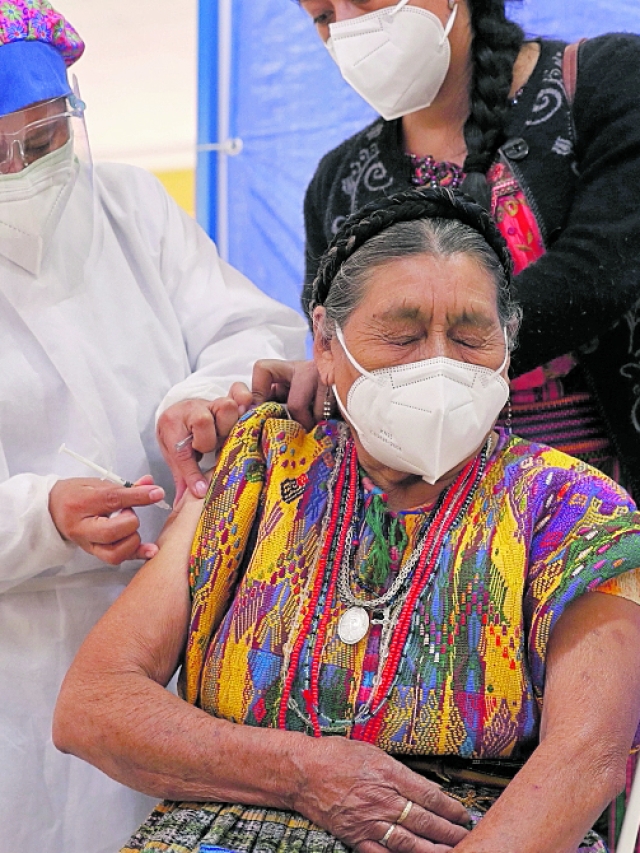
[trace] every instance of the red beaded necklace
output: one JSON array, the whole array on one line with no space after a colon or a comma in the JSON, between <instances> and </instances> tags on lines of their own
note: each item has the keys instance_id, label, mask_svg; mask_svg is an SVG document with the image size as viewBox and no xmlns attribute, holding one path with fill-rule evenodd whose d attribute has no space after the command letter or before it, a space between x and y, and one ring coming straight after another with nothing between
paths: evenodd
<instances>
[{"instance_id":1,"label":"red beaded necklace","mask_svg":"<svg viewBox=\"0 0 640 853\"><path fill-rule=\"evenodd\" d=\"M278 717L279 728L286 728L287 711L293 709L307 722L317 738L328 728L321 725L318 714L321 656L332 615L331 603L335 601L342 564L348 558L357 511L360 485L356 450L353 438L347 437L346 428L337 448L334 467L328 486L328 501L321 536L321 546L308 600L302 606L298 634L283 667L283 684ZM441 496L428 522L425 534L419 538L420 553L406 589L399 595L389 642L364 715L359 713L353 723L352 737L374 742L382 721L375 719L390 694L399 670L416 603L434 576L445 539L465 514L484 470L487 448L467 464ZM291 697L305 643L307 650L302 693L306 714L302 713Z\"/></svg>"}]
</instances>

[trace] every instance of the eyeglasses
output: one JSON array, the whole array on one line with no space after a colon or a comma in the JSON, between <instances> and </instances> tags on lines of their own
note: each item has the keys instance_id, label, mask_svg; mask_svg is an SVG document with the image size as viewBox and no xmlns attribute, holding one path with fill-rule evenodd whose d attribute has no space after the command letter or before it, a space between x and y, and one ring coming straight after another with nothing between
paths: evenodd
<instances>
[{"instance_id":1,"label":"eyeglasses","mask_svg":"<svg viewBox=\"0 0 640 853\"><path fill-rule=\"evenodd\" d=\"M0 174L5 174L12 171L20 171L48 154L62 147L70 139L70 119L82 114L78 110L72 109L47 116L31 122L12 132L3 132L0 119Z\"/></svg>"}]
</instances>

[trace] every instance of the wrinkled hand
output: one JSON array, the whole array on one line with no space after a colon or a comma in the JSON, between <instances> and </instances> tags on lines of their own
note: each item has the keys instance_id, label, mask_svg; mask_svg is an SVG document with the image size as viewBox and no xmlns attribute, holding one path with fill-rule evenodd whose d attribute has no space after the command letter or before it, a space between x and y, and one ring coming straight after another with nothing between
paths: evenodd
<instances>
[{"instance_id":1,"label":"wrinkled hand","mask_svg":"<svg viewBox=\"0 0 640 853\"><path fill-rule=\"evenodd\" d=\"M198 464L201 455L217 450L227 437L241 415L247 411L251 404L251 393L244 383L234 383L226 397L211 401L200 399L185 400L170 407L159 417L157 428L157 438L164 458L173 476L176 488L176 501L180 500L187 488L195 497L203 498L209 486ZM176 445L191 434L194 439L177 451Z\"/></svg>"},{"instance_id":2,"label":"wrinkled hand","mask_svg":"<svg viewBox=\"0 0 640 853\"><path fill-rule=\"evenodd\" d=\"M376 747L369 744L335 737L311 741L305 760L305 782L294 799L293 808L360 853L384 853L385 849L399 853L446 853L465 838L469 831L462 826L470 820L467 811L460 803L444 794L436 784L421 777ZM403 825L395 825L386 847L379 843L392 824L396 824L408 800L414 803Z\"/></svg>"},{"instance_id":3,"label":"wrinkled hand","mask_svg":"<svg viewBox=\"0 0 640 853\"><path fill-rule=\"evenodd\" d=\"M72 542L107 564L116 565L131 559L150 559L159 551L154 543L142 543L138 533L139 521L132 507L150 505L164 498L164 490L153 483L152 477L148 476L142 478L130 489L93 478L76 478L59 480L53 487L49 495L49 512L58 531L65 540Z\"/></svg>"},{"instance_id":4,"label":"wrinkled hand","mask_svg":"<svg viewBox=\"0 0 640 853\"><path fill-rule=\"evenodd\" d=\"M327 390L320 380L314 361L259 360L254 366L252 381L252 396L254 406L269 400L286 402L290 415L307 430L311 430L323 416L323 408Z\"/></svg>"}]
</instances>

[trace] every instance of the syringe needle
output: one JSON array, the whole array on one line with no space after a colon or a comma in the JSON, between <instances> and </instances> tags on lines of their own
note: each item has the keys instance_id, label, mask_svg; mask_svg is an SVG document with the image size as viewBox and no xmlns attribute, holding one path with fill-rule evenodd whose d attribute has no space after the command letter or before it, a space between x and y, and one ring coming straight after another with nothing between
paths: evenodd
<instances>
[{"instance_id":1,"label":"syringe needle","mask_svg":"<svg viewBox=\"0 0 640 853\"><path fill-rule=\"evenodd\" d=\"M130 481L126 480L118 475L70 449L63 443L59 449L58 453L65 453L101 475L104 479L126 488L132 488L134 484ZM163 500L154 503L153 505L171 512L171 508L167 502Z\"/></svg>"}]
</instances>

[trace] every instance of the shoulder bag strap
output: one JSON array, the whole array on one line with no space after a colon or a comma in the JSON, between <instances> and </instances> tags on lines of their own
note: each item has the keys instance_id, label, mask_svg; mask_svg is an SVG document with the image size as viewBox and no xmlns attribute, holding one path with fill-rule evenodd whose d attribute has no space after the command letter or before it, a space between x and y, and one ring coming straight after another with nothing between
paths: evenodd
<instances>
[{"instance_id":1,"label":"shoulder bag strap","mask_svg":"<svg viewBox=\"0 0 640 853\"><path fill-rule=\"evenodd\" d=\"M563 57L562 68L562 75L563 83L569 105L572 106L574 100L577 82L578 60L579 48L587 39L583 38L566 46Z\"/></svg>"}]
</instances>

